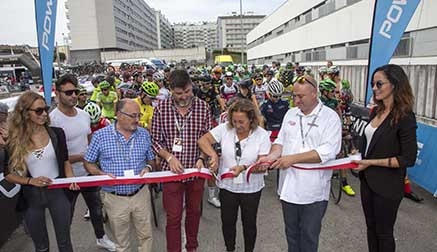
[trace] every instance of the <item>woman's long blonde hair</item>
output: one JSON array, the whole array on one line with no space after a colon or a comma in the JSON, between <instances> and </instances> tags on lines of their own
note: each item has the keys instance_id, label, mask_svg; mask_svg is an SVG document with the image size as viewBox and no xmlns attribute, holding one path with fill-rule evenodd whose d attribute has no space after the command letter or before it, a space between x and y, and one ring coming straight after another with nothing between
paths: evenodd
<instances>
[{"instance_id":1,"label":"woman's long blonde hair","mask_svg":"<svg viewBox=\"0 0 437 252\"><path fill-rule=\"evenodd\" d=\"M26 91L20 96L10 117L9 124L9 137L7 143L9 155L9 172L15 174L22 176L27 176L27 166L25 161L26 157L34 147L34 143L31 137L35 132L36 126L30 119L29 110L35 101L39 99L45 101L43 97L36 93L31 91ZM46 126L49 126L49 116L47 119Z\"/></svg>"}]
</instances>

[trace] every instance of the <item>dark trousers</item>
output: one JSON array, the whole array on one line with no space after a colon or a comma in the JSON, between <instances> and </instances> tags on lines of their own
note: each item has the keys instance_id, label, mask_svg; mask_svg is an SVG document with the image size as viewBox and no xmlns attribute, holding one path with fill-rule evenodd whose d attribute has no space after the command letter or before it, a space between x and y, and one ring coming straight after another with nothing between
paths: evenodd
<instances>
[{"instance_id":1,"label":"dark trousers","mask_svg":"<svg viewBox=\"0 0 437 252\"><path fill-rule=\"evenodd\" d=\"M24 220L35 246L35 251L40 252L49 251L49 237L48 237L45 214L47 207L52 219L59 251L68 252L73 251L71 242L70 231L70 203L63 189L52 189L32 187L27 187L26 189L25 196L28 203L28 207L25 211L24 216Z\"/></svg>"},{"instance_id":2,"label":"dark trousers","mask_svg":"<svg viewBox=\"0 0 437 252\"><path fill-rule=\"evenodd\" d=\"M318 248L319 235L321 230L322 220L326 211L328 203L327 201L322 201L309 204L300 205L281 201L282 204L283 214L285 225L285 230L288 247L288 252L317 252Z\"/></svg>"},{"instance_id":3,"label":"dark trousers","mask_svg":"<svg viewBox=\"0 0 437 252\"><path fill-rule=\"evenodd\" d=\"M182 250L181 233L181 225L183 210L183 201L185 195L185 208L186 212L185 219L185 228L187 244L185 245L187 251L192 251L198 248L198 243L197 237L198 233L201 211L201 200L203 195L204 179L193 179L195 180L184 182L172 182L164 183L163 188L163 205L166 212L167 221L166 232L167 252L179 252Z\"/></svg>"},{"instance_id":4,"label":"dark trousers","mask_svg":"<svg viewBox=\"0 0 437 252\"><path fill-rule=\"evenodd\" d=\"M103 223L103 219L102 204L100 196L100 187L87 187L77 191L72 191L73 196L71 202L71 222L74 215L74 211L76 202L80 192L81 193L90 212L90 217L96 238L98 239L102 238L105 234Z\"/></svg>"},{"instance_id":5,"label":"dark trousers","mask_svg":"<svg viewBox=\"0 0 437 252\"><path fill-rule=\"evenodd\" d=\"M364 177L361 181L361 200L367 227L367 232L368 248L370 252L395 252L395 242L393 234L394 226L396 220L398 208L399 208L402 198L396 199L385 198L372 191Z\"/></svg>"},{"instance_id":6,"label":"dark trousers","mask_svg":"<svg viewBox=\"0 0 437 252\"><path fill-rule=\"evenodd\" d=\"M241 216L243 228L244 246L244 252L250 252L254 250L257 233L257 213L262 190L254 193L234 193L224 189L220 189L219 197L221 204L221 209L222 231L227 251L235 251L236 235L236 225L238 214L238 209L241 208Z\"/></svg>"}]
</instances>

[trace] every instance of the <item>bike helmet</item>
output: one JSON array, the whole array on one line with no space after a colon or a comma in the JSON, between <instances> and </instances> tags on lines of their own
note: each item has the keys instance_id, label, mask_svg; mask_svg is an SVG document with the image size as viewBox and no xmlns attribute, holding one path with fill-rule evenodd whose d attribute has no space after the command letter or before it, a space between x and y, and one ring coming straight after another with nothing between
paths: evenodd
<instances>
[{"instance_id":1,"label":"bike helmet","mask_svg":"<svg viewBox=\"0 0 437 252\"><path fill-rule=\"evenodd\" d=\"M85 87L81 85L78 85L79 93L80 94L87 94L87 91Z\"/></svg>"},{"instance_id":2,"label":"bike helmet","mask_svg":"<svg viewBox=\"0 0 437 252\"><path fill-rule=\"evenodd\" d=\"M324 66L323 66L319 68L318 71L319 75L322 75L327 74L328 70L328 68Z\"/></svg>"},{"instance_id":3,"label":"bike helmet","mask_svg":"<svg viewBox=\"0 0 437 252\"><path fill-rule=\"evenodd\" d=\"M141 86L141 90L147 95L152 97L156 97L158 95L159 91L159 87L153 82L146 82L148 81L144 82L143 83Z\"/></svg>"},{"instance_id":4,"label":"bike helmet","mask_svg":"<svg viewBox=\"0 0 437 252\"><path fill-rule=\"evenodd\" d=\"M225 73L225 77L233 77L233 73L229 71Z\"/></svg>"},{"instance_id":5,"label":"bike helmet","mask_svg":"<svg viewBox=\"0 0 437 252\"><path fill-rule=\"evenodd\" d=\"M250 78L246 79L245 79L239 82L238 85L241 87L245 88L250 89L250 88L252 85L252 79L248 79Z\"/></svg>"},{"instance_id":6,"label":"bike helmet","mask_svg":"<svg viewBox=\"0 0 437 252\"><path fill-rule=\"evenodd\" d=\"M152 78L155 80L164 80L164 76L163 74L159 72L156 72L154 73Z\"/></svg>"},{"instance_id":7,"label":"bike helmet","mask_svg":"<svg viewBox=\"0 0 437 252\"><path fill-rule=\"evenodd\" d=\"M330 67L329 67L327 71L328 74L337 74L341 71L340 70L339 66L334 65Z\"/></svg>"},{"instance_id":8,"label":"bike helmet","mask_svg":"<svg viewBox=\"0 0 437 252\"><path fill-rule=\"evenodd\" d=\"M105 80L99 83L99 88L102 89L106 89L110 88L111 84L107 81Z\"/></svg>"},{"instance_id":9,"label":"bike helmet","mask_svg":"<svg viewBox=\"0 0 437 252\"><path fill-rule=\"evenodd\" d=\"M217 65L218 66L215 66L212 70L213 73L222 73L222 69L221 66Z\"/></svg>"},{"instance_id":10,"label":"bike helmet","mask_svg":"<svg viewBox=\"0 0 437 252\"><path fill-rule=\"evenodd\" d=\"M270 94L274 96L279 96L283 94L283 88L284 90L283 84L279 81L275 79L273 79L267 86L267 90L269 93Z\"/></svg>"},{"instance_id":11,"label":"bike helmet","mask_svg":"<svg viewBox=\"0 0 437 252\"><path fill-rule=\"evenodd\" d=\"M330 92L334 91L336 87L336 83L330 79L326 79L326 80L321 81L319 85L319 88L320 92L326 91Z\"/></svg>"},{"instance_id":12,"label":"bike helmet","mask_svg":"<svg viewBox=\"0 0 437 252\"><path fill-rule=\"evenodd\" d=\"M83 110L89 114L91 123L94 124L99 122L101 115L101 110L99 106L97 104L93 102L89 102L84 108Z\"/></svg>"}]
</instances>

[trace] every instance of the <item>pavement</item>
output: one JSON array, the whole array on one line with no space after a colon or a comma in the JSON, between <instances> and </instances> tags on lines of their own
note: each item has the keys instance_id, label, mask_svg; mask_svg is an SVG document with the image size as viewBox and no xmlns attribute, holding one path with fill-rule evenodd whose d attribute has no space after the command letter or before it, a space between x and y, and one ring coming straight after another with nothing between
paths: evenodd
<instances>
[{"instance_id":1,"label":"pavement","mask_svg":"<svg viewBox=\"0 0 437 252\"><path fill-rule=\"evenodd\" d=\"M367 251L366 229L364 217L360 202L359 191L359 183L358 179L349 175L349 182L358 194L354 197L343 196L338 206L330 202L324 219L319 245L319 252L356 252ZM437 200L429 193L413 185L413 190L424 199L423 203L417 203L405 198L401 203L395 228L395 235L397 251L406 252L412 251L417 252L426 252L437 251L437 234L436 230L437 224ZM275 192L276 188L274 174L266 177L266 186L263 191L258 214L258 234L255 252L282 252L287 250L282 214L281 205ZM200 223L199 240L199 251L208 252L223 252L225 248L221 231L220 211L207 203L207 190L205 190L203 202L203 212ZM105 250L97 248L96 242L91 223L82 219L86 209L83 199L79 196L71 231L74 250L82 252L96 252ZM0 252L25 251L34 251L31 239L26 235L21 225L13 234L8 242L1 248ZM160 252L165 250L165 214L162 207L162 197L160 193L155 201L158 217L158 227L154 229L154 240L153 251ZM57 251L55 238L50 217L47 217L51 244L50 251ZM237 251L244 251L240 219L237 224ZM111 236L109 227L105 227L109 236ZM137 251L134 245L131 251Z\"/></svg>"}]
</instances>

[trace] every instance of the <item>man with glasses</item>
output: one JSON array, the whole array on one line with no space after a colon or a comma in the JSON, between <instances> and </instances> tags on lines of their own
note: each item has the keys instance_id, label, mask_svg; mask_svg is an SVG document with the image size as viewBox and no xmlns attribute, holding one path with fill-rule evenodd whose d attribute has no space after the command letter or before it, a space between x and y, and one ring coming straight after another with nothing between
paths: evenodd
<instances>
[{"instance_id":1,"label":"man with glasses","mask_svg":"<svg viewBox=\"0 0 437 252\"><path fill-rule=\"evenodd\" d=\"M238 87L236 83L234 82L233 73L231 72L226 72L225 75L225 84L221 86L219 90L221 98L223 99L225 104L234 97L238 94Z\"/></svg>"},{"instance_id":2,"label":"man with glasses","mask_svg":"<svg viewBox=\"0 0 437 252\"><path fill-rule=\"evenodd\" d=\"M94 133L91 142L84 158L84 163L87 170L94 175L108 175L112 177L143 175L147 172L153 171L154 165L154 156L151 146L151 138L147 130L137 125L140 117L140 107L136 102L130 99L122 99L117 104L116 110L117 120L116 122ZM106 213L108 214L108 220L115 237L117 251L122 252L131 251L130 243L132 231L136 233L138 247L137 251L152 252L152 232L151 203L149 188L143 184L133 184L129 185L102 186L103 194L102 199ZM134 231L130 229L131 224L135 227Z\"/></svg>"},{"instance_id":3,"label":"man with glasses","mask_svg":"<svg viewBox=\"0 0 437 252\"><path fill-rule=\"evenodd\" d=\"M292 165L298 163L312 163L316 165L334 159L340 150L341 142L341 122L339 116L331 109L323 105L318 98L317 85L312 77L305 75L297 79L294 85L294 92L293 97L296 107L288 110L284 118L278 135L268 156L259 160L259 162L272 162L270 168L281 169L278 191L282 205L288 247L288 251L317 251L322 221L328 204L330 189L330 181L332 174L332 170L301 170L293 168Z\"/></svg>"},{"instance_id":4,"label":"man with glasses","mask_svg":"<svg viewBox=\"0 0 437 252\"><path fill-rule=\"evenodd\" d=\"M63 129L65 133L69 158L74 176L87 176L88 174L83 165L83 158L88 146L88 138L91 133L90 124L90 117L86 112L80 109L76 108L76 106L80 92L78 88L78 81L72 74L65 74L58 79L56 83L56 96L58 100L57 106L50 114L51 126L59 127ZM80 191L72 191L71 208L71 219L73 219L75 204L80 192L81 193L89 210L92 224L97 239L96 242L99 247L105 248L110 251L115 251L115 244L106 236L103 225L103 219L102 206L100 196L100 187L89 187L87 188L81 188Z\"/></svg>"},{"instance_id":5,"label":"man with glasses","mask_svg":"<svg viewBox=\"0 0 437 252\"><path fill-rule=\"evenodd\" d=\"M86 90L84 86L79 85L79 93L78 95L76 107L83 110L84 108L88 103L87 91Z\"/></svg>"},{"instance_id":6,"label":"man with glasses","mask_svg":"<svg viewBox=\"0 0 437 252\"><path fill-rule=\"evenodd\" d=\"M261 74L257 73L255 75L254 73L253 79L255 80L255 84L252 89L252 92L255 96L259 107L267 98L267 85L263 82L263 78Z\"/></svg>"},{"instance_id":7,"label":"man with glasses","mask_svg":"<svg viewBox=\"0 0 437 252\"><path fill-rule=\"evenodd\" d=\"M194 96L192 89L193 85L187 71L181 69L170 72L170 88L172 95L170 99L160 102L155 109L152 121L152 127L153 147L155 151L162 159L160 164L163 170L169 170L174 173L180 174L183 173L185 168L200 168L205 167L205 155L201 154L196 141L211 129L211 113L207 103ZM203 193L204 179L198 178L166 183L165 182L163 190L163 205L166 212L166 217L167 221L166 230L167 252L180 252L182 247L181 230L181 223L185 204L186 213L185 217L186 247L186 251L189 252L197 251L198 243L197 237L198 233L201 209L201 201Z\"/></svg>"},{"instance_id":8,"label":"man with glasses","mask_svg":"<svg viewBox=\"0 0 437 252\"><path fill-rule=\"evenodd\" d=\"M139 125L150 130L151 128L152 119L153 115L153 111L154 109L152 105L154 101L155 101L159 91L159 88L155 83L146 81L142 84L140 94L136 99L134 99L138 104L140 106L140 110L141 116L139 121Z\"/></svg>"}]
</instances>

